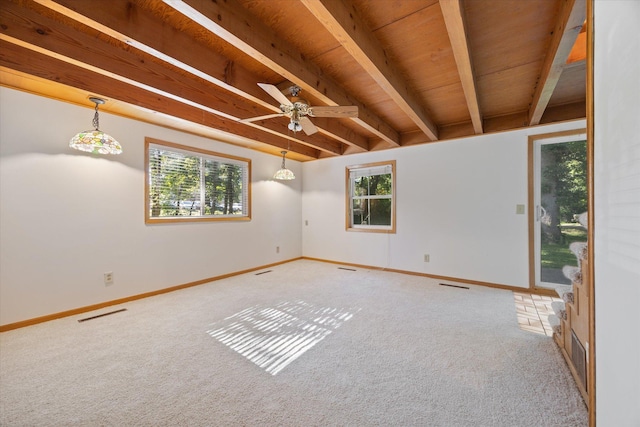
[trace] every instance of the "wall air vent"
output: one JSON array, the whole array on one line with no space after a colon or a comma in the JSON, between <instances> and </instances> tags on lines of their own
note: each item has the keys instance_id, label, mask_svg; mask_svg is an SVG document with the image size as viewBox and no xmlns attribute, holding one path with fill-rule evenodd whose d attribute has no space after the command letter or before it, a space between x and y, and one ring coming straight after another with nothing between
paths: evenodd
<instances>
[{"instance_id":1,"label":"wall air vent","mask_svg":"<svg viewBox=\"0 0 640 427\"><path fill-rule=\"evenodd\" d=\"M573 331L572 329L571 334L571 346L572 350L571 355L572 362L579 377L582 383L582 387L586 387L586 353L584 348Z\"/></svg>"}]
</instances>

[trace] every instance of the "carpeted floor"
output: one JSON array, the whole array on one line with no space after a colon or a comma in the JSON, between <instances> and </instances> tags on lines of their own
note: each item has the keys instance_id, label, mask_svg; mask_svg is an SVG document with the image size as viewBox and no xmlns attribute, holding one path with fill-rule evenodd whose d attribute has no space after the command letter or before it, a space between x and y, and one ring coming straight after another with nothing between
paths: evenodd
<instances>
[{"instance_id":1,"label":"carpeted floor","mask_svg":"<svg viewBox=\"0 0 640 427\"><path fill-rule=\"evenodd\" d=\"M0 334L0 426L587 426L587 411L560 352L551 338L519 330L511 292L476 286L465 289L439 286L437 281L415 276L361 269L349 271L332 264L301 260L274 267L269 273L243 275L179 291ZM122 308L126 311L80 323L76 320Z\"/></svg>"}]
</instances>

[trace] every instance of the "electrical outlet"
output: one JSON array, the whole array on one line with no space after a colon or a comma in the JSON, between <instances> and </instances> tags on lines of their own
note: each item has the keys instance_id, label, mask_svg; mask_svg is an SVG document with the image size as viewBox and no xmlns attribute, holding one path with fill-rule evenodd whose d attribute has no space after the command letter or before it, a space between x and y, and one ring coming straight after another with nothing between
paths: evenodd
<instances>
[{"instance_id":1,"label":"electrical outlet","mask_svg":"<svg viewBox=\"0 0 640 427\"><path fill-rule=\"evenodd\" d=\"M424 254L424 262L430 262L430 255L428 254Z\"/></svg>"},{"instance_id":2,"label":"electrical outlet","mask_svg":"<svg viewBox=\"0 0 640 427\"><path fill-rule=\"evenodd\" d=\"M105 272L104 275L104 283L105 285L109 285L113 284L113 272Z\"/></svg>"},{"instance_id":3,"label":"electrical outlet","mask_svg":"<svg viewBox=\"0 0 640 427\"><path fill-rule=\"evenodd\" d=\"M280 247L278 246L276 246L276 253L280 253Z\"/></svg>"}]
</instances>

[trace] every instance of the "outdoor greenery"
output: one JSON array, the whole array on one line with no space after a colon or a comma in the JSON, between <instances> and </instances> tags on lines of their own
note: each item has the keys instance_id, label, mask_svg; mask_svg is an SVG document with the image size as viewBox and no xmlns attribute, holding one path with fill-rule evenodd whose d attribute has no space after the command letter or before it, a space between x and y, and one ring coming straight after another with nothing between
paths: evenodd
<instances>
[{"instance_id":1,"label":"outdoor greenery","mask_svg":"<svg viewBox=\"0 0 640 427\"><path fill-rule=\"evenodd\" d=\"M242 215L243 169L241 165L226 162L222 159L211 158L199 155L191 155L171 150L153 147L149 151L149 188L151 217L226 215Z\"/></svg>"},{"instance_id":2,"label":"outdoor greenery","mask_svg":"<svg viewBox=\"0 0 640 427\"><path fill-rule=\"evenodd\" d=\"M542 242L541 253L541 268L561 268L566 265L574 266L578 266L577 259L575 255L569 250L569 245L574 242L585 242L587 239L587 235L586 230L572 229L563 229L562 231L563 241L559 243L547 242ZM565 224L568 225L575 226L575 224Z\"/></svg>"},{"instance_id":3,"label":"outdoor greenery","mask_svg":"<svg viewBox=\"0 0 640 427\"><path fill-rule=\"evenodd\" d=\"M544 238L558 243L561 239L559 224L563 223L575 222L575 216L587 211L587 180L586 141L575 141L571 142L544 145L541 150L542 164L541 186L542 204L547 216L543 222Z\"/></svg>"},{"instance_id":4,"label":"outdoor greenery","mask_svg":"<svg viewBox=\"0 0 640 427\"><path fill-rule=\"evenodd\" d=\"M575 241L586 241L586 232L576 221L576 217L587 210L587 182L586 141L569 142L544 145L541 149L542 171L541 178L541 200L544 214L541 219L541 268L561 268L566 265L577 266L577 260L575 256L569 249L569 245Z\"/></svg>"},{"instance_id":5,"label":"outdoor greenery","mask_svg":"<svg viewBox=\"0 0 640 427\"><path fill-rule=\"evenodd\" d=\"M353 202L353 220L354 224L380 225L391 225L392 193L392 174L377 175L363 176L354 179Z\"/></svg>"}]
</instances>

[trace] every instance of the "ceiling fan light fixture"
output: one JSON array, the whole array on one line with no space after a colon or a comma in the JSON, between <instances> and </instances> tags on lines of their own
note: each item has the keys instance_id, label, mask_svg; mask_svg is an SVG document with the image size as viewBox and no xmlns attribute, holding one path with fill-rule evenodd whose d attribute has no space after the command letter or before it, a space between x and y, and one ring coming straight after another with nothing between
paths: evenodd
<instances>
[{"instance_id":1,"label":"ceiling fan light fixture","mask_svg":"<svg viewBox=\"0 0 640 427\"><path fill-rule=\"evenodd\" d=\"M118 154L122 153L122 148L118 141L111 136L99 130L99 125L98 106L105 103L103 99L95 97L88 98L95 103L95 112L92 124L95 129L81 132L77 134L70 140L69 145L72 148L82 151L98 154Z\"/></svg>"},{"instance_id":2,"label":"ceiling fan light fixture","mask_svg":"<svg viewBox=\"0 0 640 427\"><path fill-rule=\"evenodd\" d=\"M290 131L297 132L302 131L307 135L312 135L318 132L318 129L309 118L312 117L333 117L337 118L358 117L358 106L337 106L315 107L310 106L309 101L299 96L301 88L295 85L290 88L291 96L291 100L286 96L274 85L263 83L258 83L259 87L261 88L280 103L279 108L281 113L239 120L241 122L248 123L260 120L268 119L274 117L287 116L290 120L287 126Z\"/></svg>"},{"instance_id":3,"label":"ceiling fan light fixture","mask_svg":"<svg viewBox=\"0 0 640 427\"><path fill-rule=\"evenodd\" d=\"M296 178L295 177L294 173L290 170L286 168L285 163L285 156L287 152L288 151L281 151L282 155L282 161L281 168L274 174L273 178L277 180L293 180Z\"/></svg>"},{"instance_id":4,"label":"ceiling fan light fixture","mask_svg":"<svg viewBox=\"0 0 640 427\"><path fill-rule=\"evenodd\" d=\"M292 119L288 125L288 129L294 132L297 132L302 130L302 126L301 125L298 121L293 120Z\"/></svg>"}]
</instances>

